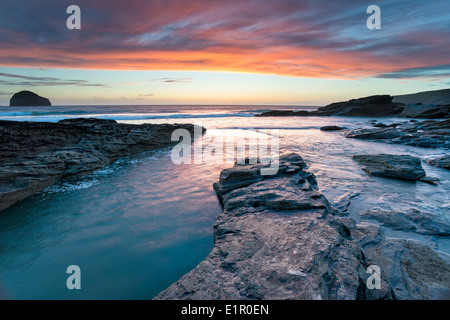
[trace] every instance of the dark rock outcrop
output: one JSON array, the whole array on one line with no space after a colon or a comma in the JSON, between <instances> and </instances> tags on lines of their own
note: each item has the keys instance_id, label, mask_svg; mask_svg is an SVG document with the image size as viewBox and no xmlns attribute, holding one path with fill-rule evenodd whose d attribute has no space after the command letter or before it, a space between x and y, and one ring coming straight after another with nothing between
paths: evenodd
<instances>
[{"instance_id":1,"label":"dark rock outcrop","mask_svg":"<svg viewBox=\"0 0 450 320\"><path fill-rule=\"evenodd\" d=\"M378 154L376 155L354 155L353 158L361 164L363 170L370 174L370 175L386 177L415 181L424 178L426 174L421 164L421 159L407 155L400 155Z\"/></svg>"},{"instance_id":2,"label":"dark rock outcrop","mask_svg":"<svg viewBox=\"0 0 450 320\"><path fill-rule=\"evenodd\" d=\"M412 95L399 96L381 95L377 95L340 102L333 103L324 107L318 108L317 111L294 111L290 110L278 111L279 110L265 112L256 116L260 117L277 116L346 116L373 117L389 117L420 118L427 119L450 118L450 105L448 102L450 99L450 89L446 90L424 92Z\"/></svg>"},{"instance_id":3,"label":"dark rock outcrop","mask_svg":"<svg viewBox=\"0 0 450 320\"><path fill-rule=\"evenodd\" d=\"M420 122L406 122L384 128L356 129L350 131L346 133L346 138L351 138L371 140L388 143L395 143L430 148L443 148L450 149L450 119L441 121L433 120L427 120Z\"/></svg>"},{"instance_id":4,"label":"dark rock outcrop","mask_svg":"<svg viewBox=\"0 0 450 320\"><path fill-rule=\"evenodd\" d=\"M219 216L214 228L215 245L211 253L195 268L158 295L155 299L241 300L248 299L358 299L362 300L385 299L439 299L448 298L450 282L450 256L419 241L386 237L381 226L364 221L358 224L343 211L337 211L317 189L315 176L305 171L306 165L300 156L291 154L280 158L280 169L275 176L260 176L261 165L238 165L222 171L219 181L213 185L223 206L223 213ZM404 230L429 235L447 236L449 223L446 219L414 212L396 215L373 211L361 214L361 218L377 221L395 230ZM368 289L368 266L378 266L381 272L380 289Z\"/></svg>"},{"instance_id":5,"label":"dark rock outcrop","mask_svg":"<svg viewBox=\"0 0 450 320\"><path fill-rule=\"evenodd\" d=\"M447 156L444 156L436 158L428 159L426 162L431 165L449 170L450 170L450 155L445 155Z\"/></svg>"},{"instance_id":6,"label":"dark rock outcrop","mask_svg":"<svg viewBox=\"0 0 450 320\"><path fill-rule=\"evenodd\" d=\"M393 97L386 95L377 95L356 99L354 99L344 102L333 103L324 107L318 108L318 111L288 111L290 110L282 111L271 111L265 112L257 116L263 117L270 116L351 116L372 117L395 116L400 115L404 108L404 104L392 102Z\"/></svg>"},{"instance_id":7,"label":"dark rock outcrop","mask_svg":"<svg viewBox=\"0 0 450 320\"><path fill-rule=\"evenodd\" d=\"M30 91L20 91L12 96L10 100L10 106L51 106L51 103L49 99L40 96Z\"/></svg>"},{"instance_id":8,"label":"dark rock outcrop","mask_svg":"<svg viewBox=\"0 0 450 320\"><path fill-rule=\"evenodd\" d=\"M362 249L365 253L368 263L378 266L383 272L384 277L393 290L396 299L401 300L448 300L450 296L450 256L416 240L387 237L381 227L371 223L363 222L351 230L354 240Z\"/></svg>"},{"instance_id":9,"label":"dark rock outcrop","mask_svg":"<svg viewBox=\"0 0 450 320\"><path fill-rule=\"evenodd\" d=\"M374 209L359 213L361 218L367 220L373 220L390 229L400 231L412 231L423 235L427 235L450 236L450 219L445 215L440 215L423 212L413 209L402 211L389 211L378 209Z\"/></svg>"},{"instance_id":10,"label":"dark rock outcrop","mask_svg":"<svg viewBox=\"0 0 450 320\"><path fill-rule=\"evenodd\" d=\"M0 211L19 201L28 197L61 179L76 178L96 170L122 157L152 150L174 144L171 140L171 135L174 130L180 128L186 129L193 133L194 125L172 125L168 124L156 125L150 124L136 125L120 124L113 120L87 119L72 119L61 121L57 123L0 121Z\"/></svg>"}]
</instances>

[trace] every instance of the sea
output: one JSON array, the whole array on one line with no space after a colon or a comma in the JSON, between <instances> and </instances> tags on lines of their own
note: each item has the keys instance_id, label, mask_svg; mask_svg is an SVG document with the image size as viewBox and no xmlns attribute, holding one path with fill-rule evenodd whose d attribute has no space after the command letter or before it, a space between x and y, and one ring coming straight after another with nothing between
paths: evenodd
<instances>
[{"instance_id":1,"label":"sea","mask_svg":"<svg viewBox=\"0 0 450 320\"><path fill-rule=\"evenodd\" d=\"M207 256L213 247L213 225L222 211L213 187L222 170L233 165L215 161L175 164L172 157L172 147L123 158L79 179L60 182L27 199L16 204L0 213L0 299L127 299L140 300L151 299L191 270ZM319 190L336 206L347 207L350 215L360 224L359 213L371 209L394 211L417 210L444 216L450 215L450 171L425 164L427 158L449 154L446 149L431 149L345 138L343 131L325 132L319 128L326 125L337 125L349 129L373 126L373 121L389 124L409 120L394 118L335 117L254 117L267 110L315 110L314 106L122 106L65 106L16 108L0 107L0 120L54 122L69 118L90 118L111 119L127 124L195 123L207 128L205 135L196 139L193 144L207 145L217 137L237 137L266 134L277 135L280 153L296 152L308 163L308 170L316 176ZM369 176L352 158L353 154L407 154L421 158L427 175L441 179L438 185ZM426 243L441 251L450 253L450 239L420 235L416 233L385 229L387 236L415 239ZM81 290L69 290L67 286L67 267L74 265L79 266L81 273Z\"/></svg>"}]
</instances>

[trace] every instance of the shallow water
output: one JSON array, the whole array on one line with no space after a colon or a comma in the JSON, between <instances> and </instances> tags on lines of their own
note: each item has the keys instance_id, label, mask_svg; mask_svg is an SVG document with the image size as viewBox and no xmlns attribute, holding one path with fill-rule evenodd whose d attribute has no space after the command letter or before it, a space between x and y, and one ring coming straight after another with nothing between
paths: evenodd
<instances>
[{"instance_id":1,"label":"shallow water","mask_svg":"<svg viewBox=\"0 0 450 320\"><path fill-rule=\"evenodd\" d=\"M0 213L0 297L19 299L150 299L198 264L213 248L212 227L221 210L212 187L222 169L232 165L211 163L174 165L171 160L171 148L123 159L79 180L60 183ZM309 170L317 176L319 188L331 202L337 203L345 196L353 197L349 209L352 216L358 220L358 211L370 209L403 210L410 208L446 215L450 214L450 172L422 163L427 175L440 177L439 186L368 176L350 155L370 153L408 154L424 158L449 153L445 150L394 145L344 138L342 132L323 132L318 129L325 125L340 125L348 128L368 126L368 118L257 118L252 116L266 107L216 107L213 112L204 108L187 107L181 110L171 106L149 111L143 107L136 111L136 107L101 109L94 107L66 107L55 114L48 110L41 110L36 114L23 114L11 115L11 109L0 108L0 119L38 121L55 121L69 116L71 111L77 111L72 116L115 118L124 123L196 123L208 128L203 144L209 144L211 137L252 135L256 129L278 129L281 152L297 152L308 162ZM66 267L74 264L80 266L82 275L82 290L68 290L66 286ZM408 233L399 236L414 237L449 253L450 241ZM383 123L406 121L393 118L379 119Z\"/></svg>"}]
</instances>

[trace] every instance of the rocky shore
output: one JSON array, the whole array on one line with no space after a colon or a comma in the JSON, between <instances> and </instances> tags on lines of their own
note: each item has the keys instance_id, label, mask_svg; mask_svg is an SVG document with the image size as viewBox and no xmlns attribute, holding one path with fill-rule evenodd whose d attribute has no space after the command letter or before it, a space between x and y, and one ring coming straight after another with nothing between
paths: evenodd
<instances>
[{"instance_id":1,"label":"rocky shore","mask_svg":"<svg viewBox=\"0 0 450 320\"><path fill-rule=\"evenodd\" d=\"M342 102L333 103L326 106L318 108L317 111L307 111L277 110L265 112L255 116L260 117L311 116L344 116L367 117L392 117L415 118L429 119L450 118L450 104L441 105L439 104L430 104L424 105L423 103L411 104L407 104L400 102L395 102L394 97L389 95L376 95Z\"/></svg>"},{"instance_id":2,"label":"rocky shore","mask_svg":"<svg viewBox=\"0 0 450 320\"><path fill-rule=\"evenodd\" d=\"M437 183L439 180L435 178L426 177L426 173L421 164L421 159L407 155L374 154L368 155L354 155L353 158L361 164L364 171L371 175L405 180L414 181L420 181L430 183Z\"/></svg>"},{"instance_id":3,"label":"rocky shore","mask_svg":"<svg viewBox=\"0 0 450 320\"><path fill-rule=\"evenodd\" d=\"M260 172L263 165L238 165L222 171L219 181L213 186L224 209L214 227L215 246L209 255L200 264L154 299L345 299L353 300L392 299L448 299L450 295L450 256L416 240L388 237L384 230L389 227L445 236L450 228L450 223L446 217L429 217L424 213L425 221L420 213L385 214L381 212L361 212L358 223L343 209L335 209L324 196L318 192L316 178L306 170L306 162L298 154L290 154L280 158L280 169L275 176L263 176ZM381 289L369 289L367 285L369 274L367 270L373 264L381 269Z\"/></svg>"},{"instance_id":4,"label":"rocky shore","mask_svg":"<svg viewBox=\"0 0 450 320\"><path fill-rule=\"evenodd\" d=\"M176 129L183 128L193 133L194 125L171 125L167 124L157 125L150 124L136 125L120 124L113 120L87 119L69 119L53 123L0 121L0 211L40 191L61 179L69 179L76 178L96 170L122 157L160 148L177 143L171 141L172 132Z\"/></svg>"},{"instance_id":5,"label":"rocky shore","mask_svg":"<svg viewBox=\"0 0 450 320\"><path fill-rule=\"evenodd\" d=\"M393 124L388 126L380 124L376 124L377 127L371 128L356 129L348 131L345 136L349 138L372 140L380 142L389 143L409 145L428 148L441 148L450 149L450 119L448 120L427 120L420 122L415 122L414 120L407 122Z\"/></svg>"}]
</instances>

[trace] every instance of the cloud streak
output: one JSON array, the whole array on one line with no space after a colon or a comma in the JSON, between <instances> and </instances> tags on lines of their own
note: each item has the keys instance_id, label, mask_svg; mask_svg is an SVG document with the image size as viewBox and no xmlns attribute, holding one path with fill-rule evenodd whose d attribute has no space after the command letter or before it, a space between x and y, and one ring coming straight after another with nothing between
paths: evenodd
<instances>
[{"instance_id":1,"label":"cloud streak","mask_svg":"<svg viewBox=\"0 0 450 320\"><path fill-rule=\"evenodd\" d=\"M108 87L104 84L92 83L86 80L78 80L68 79L70 80L56 78L52 77L39 77L27 76L16 74L4 73L0 73L0 85L7 86L68 86L91 87Z\"/></svg>"},{"instance_id":2,"label":"cloud streak","mask_svg":"<svg viewBox=\"0 0 450 320\"><path fill-rule=\"evenodd\" d=\"M65 11L71 1L29 0L20 1L3 0L0 6L0 40L3 45L0 55L0 66L38 66L46 68L73 68L137 70L227 71L286 75L290 76L349 79L368 76L387 77L398 70L411 70L436 66L450 65L450 44L442 39L449 39L448 17L450 2L443 0L431 0L426 3L418 0L379 0L378 4L382 11L382 29L375 31L366 29L367 5L355 0L332 1L254 0L205 1L201 0L103 1L77 0L82 12L82 30L66 30L65 21L68 16Z\"/></svg>"},{"instance_id":3,"label":"cloud streak","mask_svg":"<svg viewBox=\"0 0 450 320\"><path fill-rule=\"evenodd\" d=\"M161 78L157 79L151 79L150 81L154 82L158 82L171 84L178 83L190 83L194 80L191 78Z\"/></svg>"}]
</instances>

